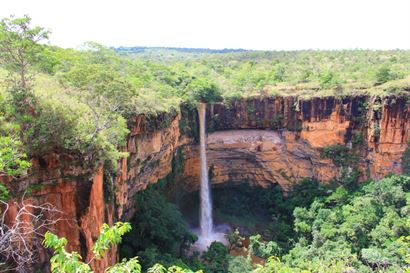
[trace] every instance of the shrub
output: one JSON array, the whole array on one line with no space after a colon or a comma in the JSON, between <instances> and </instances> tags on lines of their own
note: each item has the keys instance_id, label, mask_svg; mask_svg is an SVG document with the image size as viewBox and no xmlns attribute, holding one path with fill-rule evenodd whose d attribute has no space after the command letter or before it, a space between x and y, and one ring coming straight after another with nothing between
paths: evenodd
<instances>
[{"instance_id":1,"label":"shrub","mask_svg":"<svg viewBox=\"0 0 410 273\"><path fill-rule=\"evenodd\" d=\"M387 66L383 66L378 69L378 70L375 77L376 77L376 85L380 85L396 78L396 77L393 73L392 75L391 69Z\"/></svg>"},{"instance_id":2,"label":"shrub","mask_svg":"<svg viewBox=\"0 0 410 273\"><path fill-rule=\"evenodd\" d=\"M320 76L319 81L320 87L323 89L330 88L334 87L339 84L339 82L336 77L334 73L330 71L328 71L326 72Z\"/></svg>"},{"instance_id":3,"label":"shrub","mask_svg":"<svg viewBox=\"0 0 410 273\"><path fill-rule=\"evenodd\" d=\"M203 253L202 257L204 260L207 266L207 271L214 272L226 272L228 267L228 249L220 242L215 242L212 242L207 251Z\"/></svg>"},{"instance_id":4,"label":"shrub","mask_svg":"<svg viewBox=\"0 0 410 273\"><path fill-rule=\"evenodd\" d=\"M228 272L231 273L248 273L252 271L253 269L251 262L246 258L242 256L238 256L236 257L230 257L228 260Z\"/></svg>"},{"instance_id":5,"label":"shrub","mask_svg":"<svg viewBox=\"0 0 410 273\"><path fill-rule=\"evenodd\" d=\"M344 167L349 166L353 163L357 161L357 157L350 152L349 148L343 145L337 144L325 147L321 150L321 157L331 159L336 166L342 166Z\"/></svg>"},{"instance_id":6,"label":"shrub","mask_svg":"<svg viewBox=\"0 0 410 273\"><path fill-rule=\"evenodd\" d=\"M240 248L242 247L242 242L245 238L241 236L239 231L240 230L236 229L234 231L229 233L225 235L225 237L228 241L230 250Z\"/></svg>"},{"instance_id":7,"label":"shrub","mask_svg":"<svg viewBox=\"0 0 410 273\"><path fill-rule=\"evenodd\" d=\"M268 258L271 256L279 256L281 252L281 249L277 243L272 241L266 242L262 242L261 237L261 235L257 234L258 235L250 236L250 240L249 255L254 255L263 258Z\"/></svg>"}]
</instances>

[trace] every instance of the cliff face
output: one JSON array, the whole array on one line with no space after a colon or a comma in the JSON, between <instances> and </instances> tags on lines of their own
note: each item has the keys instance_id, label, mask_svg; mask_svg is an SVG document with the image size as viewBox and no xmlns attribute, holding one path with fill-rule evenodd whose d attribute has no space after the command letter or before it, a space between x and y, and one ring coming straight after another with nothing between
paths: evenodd
<instances>
[{"instance_id":1,"label":"cliff face","mask_svg":"<svg viewBox=\"0 0 410 273\"><path fill-rule=\"evenodd\" d=\"M93 171L79 158L63 154L54 154L33 160L33 167L31 173L22 181L10 183L10 187L18 185L21 189L27 188L32 189L32 193L27 197L32 203L39 204L50 203L58 210L62 212L61 219L52 229L59 235L68 238L68 251L77 251L88 262L92 257L92 247L99 234L100 228L104 222L111 225L116 221L130 219L135 211L134 197L136 193L171 172L171 162L178 145L184 144L184 137L180 136L179 126L180 114L169 116L165 128L157 129L156 120L150 122L154 124L153 128L145 116L139 116L130 122L134 128L128 136L127 145L124 150L129 152L130 157L119 160L119 172L115 176L105 172L101 166ZM90 264L95 272L104 272L104 268L115 263L117 259L117 248L115 247L101 260L95 260ZM39 266L42 272L50 272L48 262L52 253L45 249L41 249L39 255ZM17 199L10 201L9 219L13 219Z\"/></svg>"},{"instance_id":2,"label":"cliff face","mask_svg":"<svg viewBox=\"0 0 410 273\"><path fill-rule=\"evenodd\" d=\"M190 141L180 133L179 124L181 118L180 114L167 116L168 121L165 125L155 124L151 129L149 125L151 122L144 116L136 117L132 123L134 128L128 137L126 150L129 154L128 158L122 160L121 165L121 179L118 179L116 184L121 186L119 190L117 186L116 198L119 208L117 218L130 219L135 211L134 197L137 192L144 189L149 185L155 183L160 179L166 176L172 169L171 163L178 147Z\"/></svg>"},{"instance_id":3,"label":"cliff face","mask_svg":"<svg viewBox=\"0 0 410 273\"><path fill-rule=\"evenodd\" d=\"M380 110L372 112L372 115L368 122L367 134L368 136L367 141L369 144L369 152L367 155L366 159L369 163L369 173L372 178L379 179L389 173L400 173L402 169L402 159L410 138L410 108L409 99L403 98L398 99L394 98L391 98L384 101L383 106Z\"/></svg>"},{"instance_id":4,"label":"cliff face","mask_svg":"<svg viewBox=\"0 0 410 273\"><path fill-rule=\"evenodd\" d=\"M228 131L220 131L209 134L207 150L211 180L213 184L230 183L245 183L265 187L272 183L279 183L286 191L294 183L305 177L314 177L323 181L327 181L338 175L338 169L334 167L329 159L322 159L318 150L313 148L310 144L299 137L293 132L279 132L263 130L230 130ZM183 178L181 183L186 191L197 190L199 186L197 180L199 176L198 157L198 151L196 147L191 147L185 150L186 160Z\"/></svg>"},{"instance_id":5,"label":"cliff face","mask_svg":"<svg viewBox=\"0 0 410 273\"><path fill-rule=\"evenodd\" d=\"M325 182L339 176L343 168L329 158L323 158L323 148L336 145L345 145L358 160L353 163L361 170L362 178L380 178L389 173L400 173L402 158L409 139L410 123L409 119L410 107L404 98L371 99L366 97L358 97L339 100L333 98L299 101L294 97L238 100L230 105L216 104L207 108L208 147L207 152L212 184L231 183L249 183L263 187L277 182L286 190L303 177L313 177ZM84 257L90 258L92 245L98 235L100 226L105 222L111 224L116 221L131 219L137 207L134 196L140 191L172 172L172 160L179 150L184 158L181 172L175 181L180 189L187 192L197 190L199 186L199 149L195 137L197 133L196 110L185 110L180 113L161 115L154 119L143 116L138 116L129 121L130 132L125 149L130 156L119 161L119 172L115 175L104 172L102 166L92 172L81 159L67 154L55 154L35 160L33 170L29 177L18 183L22 188L37 185L30 196L31 201L40 203L49 202L64 213L64 220L58 222L55 228L58 235L66 237L69 241L69 250L76 250ZM91 264L98 273L107 265L114 263L117 258L117 250L113 249L105 259ZM45 269L49 253L43 250L40 256Z\"/></svg>"},{"instance_id":6,"label":"cliff face","mask_svg":"<svg viewBox=\"0 0 410 273\"><path fill-rule=\"evenodd\" d=\"M323 150L330 146L341 145L348 147L357 160L352 164L360 170L362 179L372 178L379 179L390 173L401 173L402 158L409 139L410 124L409 120L410 106L406 104L406 98L389 98L382 101L363 97L347 98L339 101L333 98L298 101L294 97L276 99L270 98L243 100L235 102L229 106L221 104L212 106L208 108L208 148L208 159L213 183L244 182L264 186L270 183L278 183L287 191L295 182L305 177L312 177L324 182L340 176L343 169L330 158L323 157ZM186 161L181 185L188 191L196 190L198 186L199 169L198 164L198 150L196 146L185 146Z\"/></svg>"},{"instance_id":7,"label":"cliff face","mask_svg":"<svg viewBox=\"0 0 410 273\"><path fill-rule=\"evenodd\" d=\"M97 170L95 174L90 172L86 166L82 166L79 159L69 155L61 154L52 154L50 155L32 160L33 165L31 173L23 181L17 182L12 182L10 186L18 186L24 188L30 189L31 193L26 196L25 200L35 205L49 204L62 213L54 216L60 219L51 229L60 236L66 237L69 242L67 249L70 251L77 251L84 257L89 256L89 248L92 243L91 241L99 234L99 228L104 222L111 223L107 217L106 209L113 205L104 201L102 193L103 185L103 171L101 167ZM48 262L51 252L44 249L40 249L39 254L39 267L42 272L50 272ZM11 208L8 215L11 220L13 217L10 213L17 208L17 204L22 201L19 197L9 202ZM108 264L110 260L115 261L115 254L113 259L108 257L102 263ZM96 262L91 265L96 268Z\"/></svg>"}]
</instances>

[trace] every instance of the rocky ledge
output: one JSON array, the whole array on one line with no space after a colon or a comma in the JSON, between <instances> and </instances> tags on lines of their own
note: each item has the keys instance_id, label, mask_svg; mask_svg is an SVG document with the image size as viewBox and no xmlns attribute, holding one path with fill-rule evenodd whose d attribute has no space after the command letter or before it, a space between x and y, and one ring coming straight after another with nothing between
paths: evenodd
<instances>
[{"instance_id":1,"label":"rocky ledge","mask_svg":"<svg viewBox=\"0 0 410 273\"><path fill-rule=\"evenodd\" d=\"M207 105L208 157L212 183L216 185L223 183L249 183L263 187L271 183L278 183L286 190L303 177L313 177L325 182L338 177L347 165L326 155L326 151L342 151L347 161L353 164L360 171L362 179L380 178L389 173L401 173L404 153L408 145L410 126L410 108L407 97L374 98L370 97L336 98L318 98L302 101L295 97L255 98L238 100L228 104ZM69 239L69 249L78 251L84 257L89 257L94 240L98 236L99 228L104 222L111 223L120 220L128 220L138 208L134 196L141 190L172 173L174 181L182 191L195 191L199 184L199 159L197 137L196 110L182 107L180 112L160 115L154 119L142 115L132 118L129 122L131 132L128 136L126 150L130 155L118 162L118 172L114 174L106 172L102 167L90 170L84 159L65 153L58 153L33 159L33 168L29 176L19 181L9 181L9 184L32 189L32 193L26 197L35 203L48 202L64 213L64 219L57 224L55 232ZM117 258L117 252L115 248L103 261L91 264L95 272L101 272L104 265L112 264ZM42 272L49 272L47 263L50 253L44 250L40 254Z\"/></svg>"}]
</instances>

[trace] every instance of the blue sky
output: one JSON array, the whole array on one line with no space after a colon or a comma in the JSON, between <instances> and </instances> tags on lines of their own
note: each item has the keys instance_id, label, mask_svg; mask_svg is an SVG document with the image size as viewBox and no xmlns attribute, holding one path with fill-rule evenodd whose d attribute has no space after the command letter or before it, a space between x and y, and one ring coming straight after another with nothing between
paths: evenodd
<instances>
[{"instance_id":1,"label":"blue sky","mask_svg":"<svg viewBox=\"0 0 410 273\"><path fill-rule=\"evenodd\" d=\"M355 48L378 49L410 49L410 0L253 0L249 1L241 0L117 0L113 1L99 0L72 0L68 1L54 0L1 0L0 16L29 14L33 19L34 24L43 26L52 30L51 43L65 47L76 47L87 41L95 41L108 46L162 46L216 48L237 48L271 50L318 49L350 49Z\"/></svg>"}]
</instances>

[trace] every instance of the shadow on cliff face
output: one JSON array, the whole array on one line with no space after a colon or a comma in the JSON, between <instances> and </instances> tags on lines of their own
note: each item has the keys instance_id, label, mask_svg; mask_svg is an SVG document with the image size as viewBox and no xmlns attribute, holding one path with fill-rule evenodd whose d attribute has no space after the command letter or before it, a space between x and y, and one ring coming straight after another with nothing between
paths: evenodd
<instances>
[{"instance_id":1,"label":"shadow on cliff face","mask_svg":"<svg viewBox=\"0 0 410 273\"><path fill-rule=\"evenodd\" d=\"M245 236L253 235L257 233L270 240L273 240L280 244L283 249L289 248L290 242L295 236L293 228L293 212L296 207L309 207L316 198L321 198L329 194L329 186L321 185L317 180L311 179L303 179L296 184L285 196L281 187L277 184L272 184L265 188L255 186L249 181L239 184L232 184L228 183L220 186L213 187L212 192L214 220L215 225L227 224L234 229L238 228L241 234ZM198 191L184 195L179 201L178 205L184 217L191 228L197 227L199 222L198 218L199 210L199 200Z\"/></svg>"},{"instance_id":2,"label":"shadow on cliff face","mask_svg":"<svg viewBox=\"0 0 410 273\"><path fill-rule=\"evenodd\" d=\"M238 228L244 235L264 231L271 220L271 211L273 208L270 201L274 195L282 195L279 185L272 185L266 189L259 187L251 186L245 183L243 184L231 184L214 187L212 191L213 212L215 224L220 225L226 224L234 228ZM199 196L198 192L195 192L187 194L181 198L178 204L180 209L184 216L190 227L195 228L199 226Z\"/></svg>"}]
</instances>

